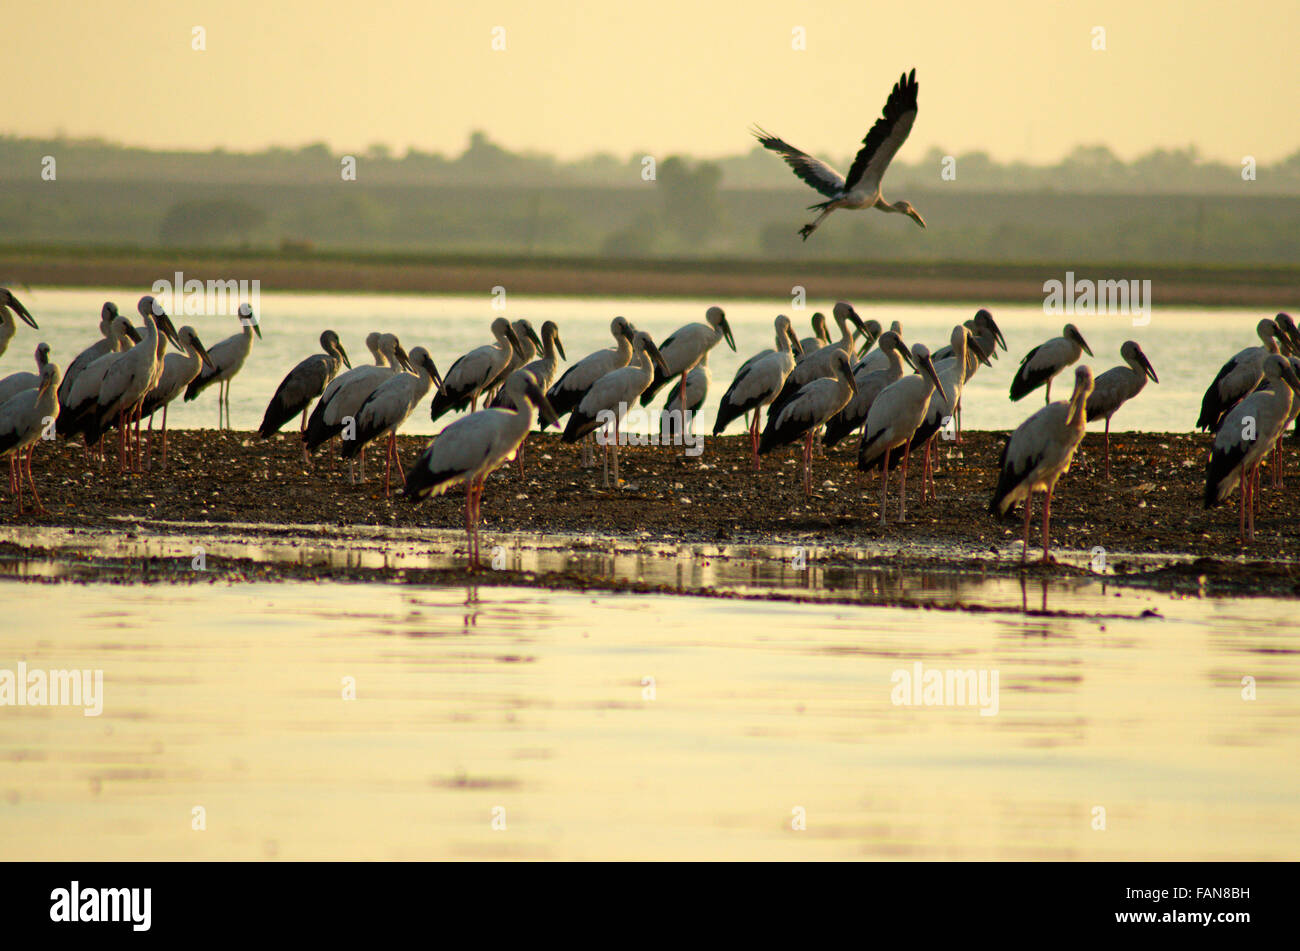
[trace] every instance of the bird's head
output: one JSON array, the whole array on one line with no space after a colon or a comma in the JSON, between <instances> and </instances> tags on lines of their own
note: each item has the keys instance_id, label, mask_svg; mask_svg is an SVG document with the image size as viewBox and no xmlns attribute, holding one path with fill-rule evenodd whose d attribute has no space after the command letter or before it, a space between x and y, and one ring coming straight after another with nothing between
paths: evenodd
<instances>
[{"instance_id":1,"label":"bird's head","mask_svg":"<svg viewBox=\"0 0 1300 951\"><path fill-rule=\"evenodd\" d=\"M410 352L408 360L410 369L414 372L418 373L422 371L428 374L432 382L440 391L443 387L443 380L429 352L422 346L416 346Z\"/></svg>"},{"instance_id":2,"label":"bird's head","mask_svg":"<svg viewBox=\"0 0 1300 951\"><path fill-rule=\"evenodd\" d=\"M108 336L113 320L120 314L117 306L112 300L104 303L101 309L100 330L104 336Z\"/></svg>"},{"instance_id":3,"label":"bird's head","mask_svg":"<svg viewBox=\"0 0 1300 951\"><path fill-rule=\"evenodd\" d=\"M981 308L976 314L973 320L977 327L989 331L993 336L996 343L1003 351L1007 350L1007 345L1003 335L991 314L987 309Z\"/></svg>"},{"instance_id":4,"label":"bird's head","mask_svg":"<svg viewBox=\"0 0 1300 951\"><path fill-rule=\"evenodd\" d=\"M1139 344L1135 340L1124 341L1121 347L1121 356L1130 367L1143 373L1153 382L1159 382L1154 370Z\"/></svg>"},{"instance_id":5,"label":"bird's head","mask_svg":"<svg viewBox=\"0 0 1300 951\"><path fill-rule=\"evenodd\" d=\"M722 308L717 306L710 306L706 312L706 321L717 330L721 332L725 340L732 351L736 351L736 346L732 332Z\"/></svg>"},{"instance_id":6,"label":"bird's head","mask_svg":"<svg viewBox=\"0 0 1300 951\"><path fill-rule=\"evenodd\" d=\"M1095 355L1075 325L1071 323L1067 323L1063 329L1063 336L1068 339L1078 344L1090 357Z\"/></svg>"},{"instance_id":7,"label":"bird's head","mask_svg":"<svg viewBox=\"0 0 1300 951\"><path fill-rule=\"evenodd\" d=\"M646 353L665 376L670 374L670 370L658 348L649 334L642 331L637 331L634 336L634 347L636 351Z\"/></svg>"},{"instance_id":8,"label":"bird's head","mask_svg":"<svg viewBox=\"0 0 1300 951\"><path fill-rule=\"evenodd\" d=\"M558 325L553 320L548 320L543 323L541 333L543 341L548 341L552 343L559 355L561 359L567 359L560 336Z\"/></svg>"},{"instance_id":9,"label":"bird's head","mask_svg":"<svg viewBox=\"0 0 1300 951\"><path fill-rule=\"evenodd\" d=\"M845 301L838 301L833 308L833 317L842 330L846 330L849 323L865 335L868 333L867 328L851 304Z\"/></svg>"},{"instance_id":10,"label":"bird's head","mask_svg":"<svg viewBox=\"0 0 1300 951\"><path fill-rule=\"evenodd\" d=\"M0 288L0 311L7 309L11 310L33 329L39 329L38 325L28 310L12 293L8 288Z\"/></svg>"},{"instance_id":11,"label":"bird's head","mask_svg":"<svg viewBox=\"0 0 1300 951\"><path fill-rule=\"evenodd\" d=\"M623 317L619 316L614 319L611 324L611 332L616 338L621 338L626 340L631 344L635 345L635 336L636 332L634 327L630 321Z\"/></svg>"},{"instance_id":12,"label":"bird's head","mask_svg":"<svg viewBox=\"0 0 1300 951\"><path fill-rule=\"evenodd\" d=\"M44 342L40 342L35 350L35 361L38 367L43 368L49 361L49 356L51 349L48 343Z\"/></svg>"},{"instance_id":13,"label":"bird's head","mask_svg":"<svg viewBox=\"0 0 1300 951\"><path fill-rule=\"evenodd\" d=\"M946 402L951 402L949 395L945 389L938 375L929 350L922 344L918 343L913 345L912 350L913 364L922 375L929 379L938 390Z\"/></svg>"},{"instance_id":14,"label":"bird's head","mask_svg":"<svg viewBox=\"0 0 1300 951\"><path fill-rule=\"evenodd\" d=\"M248 303L241 303L238 309L238 316L241 324L245 327L251 327L259 339L263 337L260 328L260 324L251 307Z\"/></svg>"},{"instance_id":15,"label":"bird's head","mask_svg":"<svg viewBox=\"0 0 1300 951\"><path fill-rule=\"evenodd\" d=\"M1300 330L1293 319L1288 313L1279 312L1273 320L1277 327L1288 340L1294 353L1300 354Z\"/></svg>"},{"instance_id":16,"label":"bird's head","mask_svg":"<svg viewBox=\"0 0 1300 951\"><path fill-rule=\"evenodd\" d=\"M905 364L915 372L917 367L911 354L904 343L900 335L891 329L883 333L880 339L879 346L882 351L891 350L897 353Z\"/></svg>"},{"instance_id":17,"label":"bird's head","mask_svg":"<svg viewBox=\"0 0 1300 951\"><path fill-rule=\"evenodd\" d=\"M803 355L803 347L797 335L794 331L792 324L789 318L782 314L777 317L775 321L778 337L783 338L789 341L793 353L798 357Z\"/></svg>"},{"instance_id":18,"label":"bird's head","mask_svg":"<svg viewBox=\"0 0 1300 951\"><path fill-rule=\"evenodd\" d=\"M521 342L523 339L527 339L533 343L536 351L540 351L543 345L541 340L531 324L531 322L522 318L515 321L512 326Z\"/></svg>"},{"instance_id":19,"label":"bird's head","mask_svg":"<svg viewBox=\"0 0 1300 951\"><path fill-rule=\"evenodd\" d=\"M530 372L522 372L511 377L507 384L513 405L520 407L524 398L537 408L538 412L549 425L559 427L558 416L547 398L535 376Z\"/></svg>"},{"instance_id":20,"label":"bird's head","mask_svg":"<svg viewBox=\"0 0 1300 951\"><path fill-rule=\"evenodd\" d=\"M1075 372L1075 388L1073 398L1084 402L1091 393L1094 386L1094 380L1091 368L1086 365L1080 365Z\"/></svg>"},{"instance_id":21,"label":"bird's head","mask_svg":"<svg viewBox=\"0 0 1300 951\"><path fill-rule=\"evenodd\" d=\"M906 215L916 222L923 230L927 227L925 222L920 214L908 200L900 200L894 206L899 212Z\"/></svg>"},{"instance_id":22,"label":"bird's head","mask_svg":"<svg viewBox=\"0 0 1300 951\"><path fill-rule=\"evenodd\" d=\"M215 364L192 326L186 325L180 328L179 336L184 346L191 350L209 370L215 371Z\"/></svg>"},{"instance_id":23,"label":"bird's head","mask_svg":"<svg viewBox=\"0 0 1300 951\"><path fill-rule=\"evenodd\" d=\"M41 367L37 391L37 398L39 399L52 388L57 388L61 378L60 370L56 364L52 363L46 363Z\"/></svg>"},{"instance_id":24,"label":"bird's head","mask_svg":"<svg viewBox=\"0 0 1300 951\"><path fill-rule=\"evenodd\" d=\"M337 356L348 369L351 369L351 364L338 336L333 330L325 330L320 337L320 344L325 352Z\"/></svg>"},{"instance_id":25,"label":"bird's head","mask_svg":"<svg viewBox=\"0 0 1300 951\"><path fill-rule=\"evenodd\" d=\"M173 345L181 350L182 346L175 327L159 301L151 295L144 295L137 304L137 310L147 323L152 320L155 325Z\"/></svg>"},{"instance_id":26,"label":"bird's head","mask_svg":"<svg viewBox=\"0 0 1300 951\"><path fill-rule=\"evenodd\" d=\"M846 382L855 397L857 393L857 386L852 369L852 362L848 354L841 350L837 350L832 358L832 368L835 375Z\"/></svg>"}]
</instances>

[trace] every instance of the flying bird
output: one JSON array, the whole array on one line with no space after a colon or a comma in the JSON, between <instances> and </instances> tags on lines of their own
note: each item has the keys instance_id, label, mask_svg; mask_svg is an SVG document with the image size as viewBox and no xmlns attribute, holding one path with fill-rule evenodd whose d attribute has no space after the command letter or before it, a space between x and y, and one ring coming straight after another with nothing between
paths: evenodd
<instances>
[{"instance_id":1,"label":"flying bird","mask_svg":"<svg viewBox=\"0 0 1300 951\"><path fill-rule=\"evenodd\" d=\"M809 206L809 210L820 210L819 216L799 231L805 241L829 214L839 208L853 209L876 208L886 212L906 214L922 228L927 227L921 216L908 201L886 202L881 191L881 182L889 164L909 134L917 113L918 86L914 70L901 76L888 97L881 116L867 133L846 177L842 178L830 166L757 127L752 132L764 147L779 154L801 180L826 197L826 201Z\"/></svg>"}]
</instances>

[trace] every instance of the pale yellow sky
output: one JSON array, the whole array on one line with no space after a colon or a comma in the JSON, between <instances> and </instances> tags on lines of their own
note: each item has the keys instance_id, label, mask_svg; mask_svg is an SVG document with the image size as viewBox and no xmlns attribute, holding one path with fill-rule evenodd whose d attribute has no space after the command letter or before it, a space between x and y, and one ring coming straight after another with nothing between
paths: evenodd
<instances>
[{"instance_id":1,"label":"pale yellow sky","mask_svg":"<svg viewBox=\"0 0 1300 951\"><path fill-rule=\"evenodd\" d=\"M1300 12L1297 0L1135 0L869 3L786 0L653 0L647 3L447 2L284 0L49 0L9 5L5 15L5 103L0 130L10 134L92 136L146 146L240 151L321 140L342 151L359 151L376 142L456 154L476 127L511 149L535 148L570 158L598 151L724 155L750 148L746 127L756 121L805 149L839 156L852 153L900 71L917 67L921 113L906 149L913 160L933 145L957 153L981 148L999 159L1054 160L1078 144L1105 143L1126 159L1156 147L1197 146L1206 157L1236 162L1247 153L1266 163L1300 149L1300 75L1295 58ZM1091 49L1094 26L1106 28L1106 52ZM191 49L192 27L206 29L206 51ZM807 50L792 51L792 29L806 28ZM506 51L491 50L495 26L505 29Z\"/></svg>"}]
</instances>

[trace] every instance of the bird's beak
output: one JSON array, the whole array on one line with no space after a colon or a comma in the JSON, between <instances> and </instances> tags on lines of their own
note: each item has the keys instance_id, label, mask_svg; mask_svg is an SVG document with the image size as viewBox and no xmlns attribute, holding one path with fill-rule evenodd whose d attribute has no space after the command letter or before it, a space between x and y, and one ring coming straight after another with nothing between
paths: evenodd
<instances>
[{"instance_id":1,"label":"bird's beak","mask_svg":"<svg viewBox=\"0 0 1300 951\"><path fill-rule=\"evenodd\" d=\"M559 334L557 330L554 335L554 340L556 349L562 359L567 360L567 357Z\"/></svg>"},{"instance_id":2,"label":"bird's beak","mask_svg":"<svg viewBox=\"0 0 1300 951\"><path fill-rule=\"evenodd\" d=\"M1078 341L1084 351L1087 352L1090 357L1094 356L1093 352L1089 346L1083 338L1080 333L1078 336Z\"/></svg>"},{"instance_id":3,"label":"bird's beak","mask_svg":"<svg viewBox=\"0 0 1300 951\"><path fill-rule=\"evenodd\" d=\"M645 349L655 363L665 375L669 375L669 369L657 346L651 341L647 340L645 344Z\"/></svg>"},{"instance_id":4,"label":"bird's beak","mask_svg":"<svg viewBox=\"0 0 1300 951\"><path fill-rule=\"evenodd\" d=\"M1004 351L1007 350L1007 345L1004 337L1000 329L990 316L988 322L989 329L993 332L996 344L1001 347Z\"/></svg>"},{"instance_id":5,"label":"bird's beak","mask_svg":"<svg viewBox=\"0 0 1300 951\"><path fill-rule=\"evenodd\" d=\"M1283 370L1283 376L1286 381L1297 394L1300 394L1300 380L1292 366L1288 363Z\"/></svg>"},{"instance_id":6,"label":"bird's beak","mask_svg":"<svg viewBox=\"0 0 1300 951\"><path fill-rule=\"evenodd\" d=\"M850 307L848 311L848 319L866 339L870 340L871 336L866 326L854 309Z\"/></svg>"},{"instance_id":7,"label":"bird's beak","mask_svg":"<svg viewBox=\"0 0 1300 951\"><path fill-rule=\"evenodd\" d=\"M730 348L734 353L737 349L731 329L727 320L724 315L721 321L720 326L725 340Z\"/></svg>"},{"instance_id":8,"label":"bird's beak","mask_svg":"<svg viewBox=\"0 0 1300 951\"><path fill-rule=\"evenodd\" d=\"M21 318L26 323L34 329L39 329L38 325L34 318L27 309L17 298L10 294L8 300L8 306L12 308Z\"/></svg>"},{"instance_id":9,"label":"bird's beak","mask_svg":"<svg viewBox=\"0 0 1300 951\"><path fill-rule=\"evenodd\" d=\"M631 343L635 343L635 330L630 323L625 323L622 329L622 332L625 338Z\"/></svg>"},{"instance_id":10,"label":"bird's beak","mask_svg":"<svg viewBox=\"0 0 1300 951\"><path fill-rule=\"evenodd\" d=\"M908 350L907 347L900 344L896 349L901 358L906 365L915 372L917 369L916 363L912 355Z\"/></svg>"},{"instance_id":11,"label":"bird's beak","mask_svg":"<svg viewBox=\"0 0 1300 951\"><path fill-rule=\"evenodd\" d=\"M787 326L786 329L787 338L791 341L793 353L797 356L803 356L803 350L801 342L791 327Z\"/></svg>"},{"instance_id":12,"label":"bird's beak","mask_svg":"<svg viewBox=\"0 0 1300 951\"><path fill-rule=\"evenodd\" d=\"M516 354L522 353L522 344L513 328L508 326L506 330L506 336Z\"/></svg>"},{"instance_id":13,"label":"bird's beak","mask_svg":"<svg viewBox=\"0 0 1300 951\"><path fill-rule=\"evenodd\" d=\"M134 326L128 323L125 328L124 332L128 338L132 340L134 343L138 344L143 341L141 336Z\"/></svg>"},{"instance_id":14,"label":"bird's beak","mask_svg":"<svg viewBox=\"0 0 1300 951\"><path fill-rule=\"evenodd\" d=\"M932 359L927 356L921 367L921 369L929 379L933 381L934 385L943 396L945 402L951 403L949 396L937 374Z\"/></svg>"},{"instance_id":15,"label":"bird's beak","mask_svg":"<svg viewBox=\"0 0 1300 951\"><path fill-rule=\"evenodd\" d=\"M161 311L155 315L155 321L166 337L178 350L183 349L175 327L170 318L166 313Z\"/></svg>"},{"instance_id":16,"label":"bird's beak","mask_svg":"<svg viewBox=\"0 0 1300 951\"><path fill-rule=\"evenodd\" d=\"M440 392L444 387L443 380L432 357L426 357L426 366L433 382Z\"/></svg>"},{"instance_id":17,"label":"bird's beak","mask_svg":"<svg viewBox=\"0 0 1300 951\"><path fill-rule=\"evenodd\" d=\"M923 230L927 227L925 222L919 213L912 209L907 213Z\"/></svg>"},{"instance_id":18,"label":"bird's beak","mask_svg":"<svg viewBox=\"0 0 1300 951\"><path fill-rule=\"evenodd\" d=\"M539 413L548 424L559 428L559 422L558 417L546 396L534 382L530 380L526 388L526 394L538 408Z\"/></svg>"},{"instance_id":19,"label":"bird's beak","mask_svg":"<svg viewBox=\"0 0 1300 951\"><path fill-rule=\"evenodd\" d=\"M196 336L192 341L193 348L198 355L202 363L210 370L215 371L215 366L208 352Z\"/></svg>"},{"instance_id":20,"label":"bird's beak","mask_svg":"<svg viewBox=\"0 0 1300 951\"><path fill-rule=\"evenodd\" d=\"M408 354L402 346L398 344L395 350L395 355L400 365L409 372L414 372L414 368L410 362Z\"/></svg>"},{"instance_id":21,"label":"bird's beak","mask_svg":"<svg viewBox=\"0 0 1300 951\"><path fill-rule=\"evenodd\" d=\"M858 389L855 377L851 367L846 370L845 375L852 394L856 397L858 393Z\"/></svg>"},{"instance_id":22,"label":"bird's beak","mask_svg":"<svg viewBox=\"0 0 1300 951\"><path fill-rule=\"evenodd\" d=\"M335 347L343 363L348 369L352 368L348 355L340 342L336 342Z\"/></svg>"},{"instance_id":23,"label":"bird's beak","mask_svg":"<svg viewBox=\"0 0 1300 951\"><path fill-rule=\"evenodd\" d=\"M991 366L991 362L989 356L975 338L968 337L967 342L968 346L974 351L980 361L987 366Z\"/></svg>"},{"instance_id":24,"label":"bird's beak","mask_svg":"<svg viewBox=\"0 0 1300 951\"><path fill-rule=\"evenodd\" d=\"M1140 352L1139 358L1146 374L1154 383L1159 383L1157 375L1145 354Z\"/></svg>"},{"instance_id":25,"label":"bird's beak","mask_svg":"<svg viewBox=\"0 0 1300 951\"><path fill-rule=\"evenodd\" d=\"M526 329L526 336L534 343L535 347L539 352L544 348L542 342L532 327L529 325Z\"/></svg>"}]
</instances>

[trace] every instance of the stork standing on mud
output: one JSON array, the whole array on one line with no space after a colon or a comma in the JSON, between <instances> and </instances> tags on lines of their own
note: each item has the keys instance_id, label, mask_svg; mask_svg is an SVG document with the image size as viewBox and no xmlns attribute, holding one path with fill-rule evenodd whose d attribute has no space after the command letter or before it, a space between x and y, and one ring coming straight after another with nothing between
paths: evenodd
<instances>
[{"instance_id":1,"label":"stork standing on mud","mask_svg":"<svg viewBox=\"0 0 1300 951\"><path fill-rule=\"evenodd\" d=\"M1086 365L1075 370L1075 386L1070 400L1051 403L1036 412L1014 431L1003 450L999 464L999 479L989 506L989 512L1001 517L1017 502L1023 501L1025 508L1022 563L1027 554L1033 492L1044 492L1042 538L1044 563L1050 563L1050 509L1055 486L1060 477L1067 471L1086 430L1086 403L1094 384L1092 372Z\"/></svg>"},{"instance_id":2,"label":"stork standing on mud","mask_svg":"<svg viewBox=\"0 0 1300 951\"><path fill-rule=\"evenodd\" d=\"M1158 377L1143 351L1135 341L1124 341L1121 347L1121 356L1126 365L1115 367L1102 373L1095 379L1093 391L1086 403L1087 422L1100 418L1105 420L1105 477L1108 482L1111 478L1109 446L1109 431L1111 418L1122 405L1139 394L1144 388L1148 379L1159 384Z\"/></svg>"}]
</instances>

